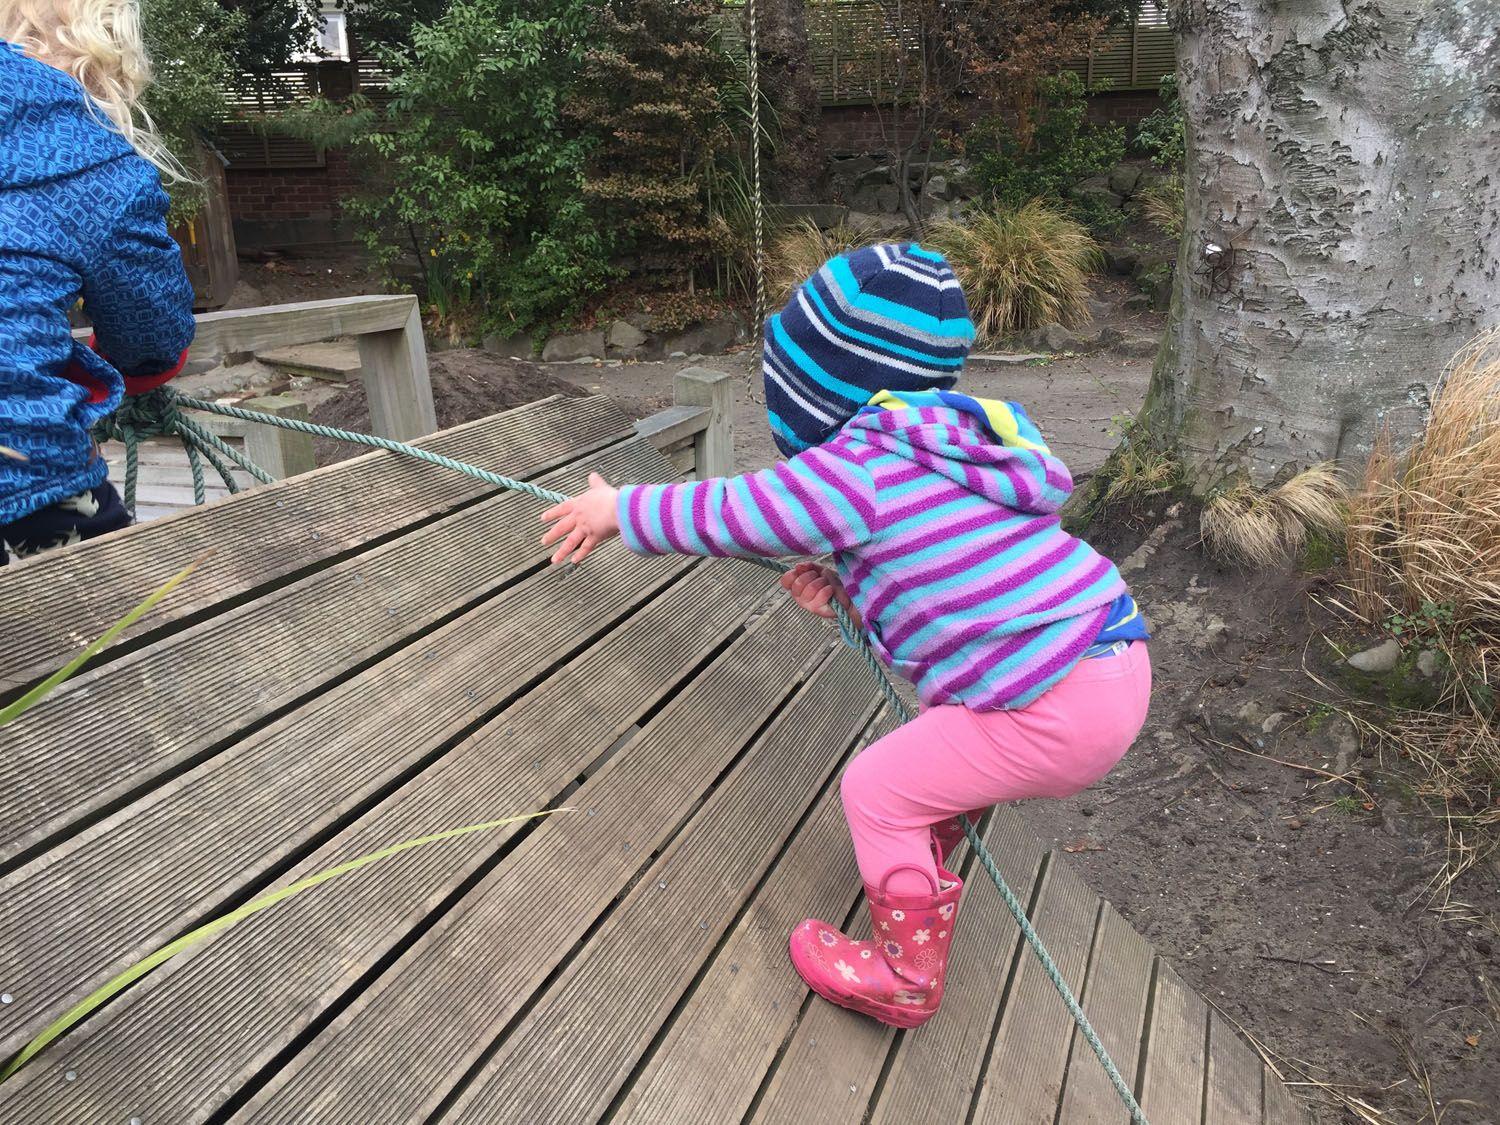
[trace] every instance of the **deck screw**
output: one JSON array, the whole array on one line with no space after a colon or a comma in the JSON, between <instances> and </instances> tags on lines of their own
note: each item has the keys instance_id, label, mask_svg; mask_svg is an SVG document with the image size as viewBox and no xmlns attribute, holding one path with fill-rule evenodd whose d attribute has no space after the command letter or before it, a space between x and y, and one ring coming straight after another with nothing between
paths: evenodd
<instances>
[{"instance_id":1,"label":"deck screw","mask_svg":"<svg viewBox=\"0 0 1500 1125\"><path fill-rule=\"evenodd\" d=\"M700 920L700 929L706 931L708 928L708 922L705 920Z\"/></svg>"},{"instance_id":2,"label":"deck screw","mask_svg":"<svg viewBox=\"0 0 1500 1125\"><path fill-rule=\"evenodd\" d=\"M67 1070L64 1075L65 1081L71 1082L76 1080L77 1074L76 1070Z\"/></svg>"},{"instance_id":3,"label":"deck screw","mask_svg":"<svg viewBox=\"0 0 1500 1125\"><path fill-rule=\"evenodd\" d=\"M658 883L658 887L661 891L667 889L668 884L664 881Z\"/></svg>"},{"instance_id":4,"label":"deck screw","mask_svg":"<svg viewBox=\"0 0 1500 1125\"><path fill-rule=\"evenodd\" d=\"M0 1004L8 1004L12 1003L13 999L12 995L8 993L0 994Z\"/></svg>"}]
</instances>

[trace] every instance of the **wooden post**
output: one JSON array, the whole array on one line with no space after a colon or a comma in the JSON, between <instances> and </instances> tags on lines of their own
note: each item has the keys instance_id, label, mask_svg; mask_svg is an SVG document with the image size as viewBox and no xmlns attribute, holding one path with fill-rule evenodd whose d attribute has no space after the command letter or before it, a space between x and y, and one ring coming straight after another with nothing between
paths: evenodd
<instances>
[{"instance_id":1,"label":"wooden post","mask_svg":"<svg viewBox=\"0 0 1500 1125\"><path fill-rule=\"evenodd\" d=\"M278 480L312 471L316 467L312 435L261 424L246 423L245 451L248 458ZM245 409L306 421L309 416L306 403L287 395L272 395L249 400L243 404Z\"/></svg>"},{"instance_id":2,"label":"wooden post","mask_svg":"<svg viewBox=\"0 0 1500 1125\"><path fill-rule=\"evenodd\" d=\"M679 372L674 379L674 403L679 406L707 408L710 413L708 426L695 439L695 462L697 479L733 475L735 462L733 429L734 407L734 377L727 373L704 368L692 367Z\"/></svg>"},{"instance_id":3,"label":"wooden post","mask_svg":"<svg viewBox=\"0 0 1500 1125\"><path fill-rule=\"evenodd\" d=\"M418 302L413 296L405 325L398 329L364 334L357 338L373 433L405 442L432 433L437 426Z\"/></svg>"}]
</instances>

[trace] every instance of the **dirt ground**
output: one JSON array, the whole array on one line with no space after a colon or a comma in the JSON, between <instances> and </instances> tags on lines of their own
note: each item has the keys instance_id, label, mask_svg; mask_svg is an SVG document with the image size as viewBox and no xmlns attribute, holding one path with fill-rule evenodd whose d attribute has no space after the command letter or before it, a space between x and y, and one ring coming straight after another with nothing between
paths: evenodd
<instances>
[{"instance_id":1,"label":"dirt ground","mask_svg":"<svg viewBox=\"0 0 1500 1125\"><path fill-rule=\"evenodd\" d=\"M577 397L587 393L574 383L557 377L554 366L502 358L474 348L430 353L429 368L438 427L443 429L555 395ZM368 400L362 383L357 381L316 405L311 412L313 422L338 428L369 432ZM360 454L364 449L321 438L315 440L316 463L324 465Z\"/></svg>"},{"instance_id":2,"label":"dirt ground","mask_svg":"<svg viewBox=\"0 0 1500 1125\"><path fill-rule=\"evenodd\" d=\"M1494 1122L1500 1117L1500 866L1472 870L1451 892L1451 902L1467 904L1444 922L1428 890L1444 858L1444 832L1432 809L1414 800L1397 761L1383 761L1333 709L1345 702L1339 667L1323 636L1346 637L1316 596L1333 592L1334 576L1256 575L1220 567L1203 553L1192 513L1168 517L1158 510L1095 530L1095 544L1120 564L1153 625L1154 704L1144 734L1112 775L1078 798L1023 806L1033 828L1068 851L1087 882L1117 906L1201 994L1262 1043L1292 1077L1341 1084L1396 1122L1432 1121L1420 1077L1424 1069L1445 1122ZM1324 1104L1319 1121L1356 1120ZM1148 535L1157 549L1132 555Z\"/></svg>"}]
</instances>

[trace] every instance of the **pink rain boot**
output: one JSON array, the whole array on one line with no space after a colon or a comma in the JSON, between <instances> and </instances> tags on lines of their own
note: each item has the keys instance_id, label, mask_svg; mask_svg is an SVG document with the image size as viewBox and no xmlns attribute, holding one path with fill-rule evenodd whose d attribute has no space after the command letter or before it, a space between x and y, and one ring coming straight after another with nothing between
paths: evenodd
<instances>
[{"instance_id":1,"label":"pink rain boot","mask_svg":"<svg viewBox=\"0 0 1500 1125\"><path fill-rule=\"evenodd\" d=\"M793 965L810 988L828 1001L872 1017L887 1025L914 1029L936 1013L941 1002L945 973L962 884L957 876L939 867L939 882L925 895L901 896L886 893L884 888L893 873L908 869L932 877L916 865L900 865L888 871L879 888L865 886L875 941L854 941L824 922L808 919L794 929L788 942Z\"/></svg>"}]
</instances>

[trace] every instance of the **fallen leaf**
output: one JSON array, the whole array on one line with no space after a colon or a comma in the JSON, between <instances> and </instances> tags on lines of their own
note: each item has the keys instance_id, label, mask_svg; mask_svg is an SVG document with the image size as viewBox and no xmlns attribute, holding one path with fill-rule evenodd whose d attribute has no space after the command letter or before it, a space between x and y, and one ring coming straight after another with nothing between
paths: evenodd
<instances>
[{"instance_id":1,"label":"fallen leaf","mask_svg":"<svg viewBox=\"0 0 1500 1125\"><path fill-rule=\"evenodd\" d=\"M1075 854L1083 852L1098 851L1104 850L1103 844L1091 837L1082 837L1064 846L1064 852Z\"/></svg>"},{"instance_id":2,"label":"fallen leaf","mask_svg":"<svg viewBox=\"0 0 1500 1125\"><path fill-rule=\"evenodd\" d=\"M1471 1047L1478 1047L1481 1037L1481 1033L1476 1032L1465 1037L1464 1042Z\"/></svg>"}]
</instances>

